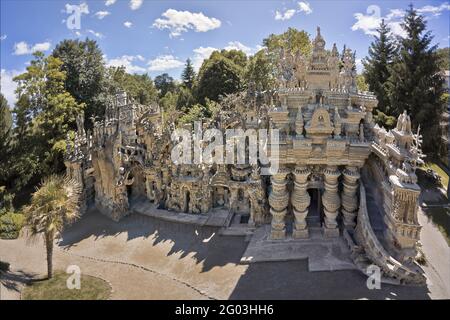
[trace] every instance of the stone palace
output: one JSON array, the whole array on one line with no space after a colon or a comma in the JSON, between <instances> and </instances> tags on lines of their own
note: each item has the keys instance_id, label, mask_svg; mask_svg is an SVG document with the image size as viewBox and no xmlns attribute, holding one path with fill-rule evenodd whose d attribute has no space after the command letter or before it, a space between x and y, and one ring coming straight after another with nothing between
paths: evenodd
<instances>
[{"instance_id":1,"label":"stone palace","mask_svg":"<svg viewBox=\"0 0 450 320\"><path fill-rule=\"evenodd\" d=\"M420 149L420 134L412 131L410 117L405 113L401 115L394 130L387 130L374 123L371 112L378 105L375 96L366 92L358 92L355 81L356 74L354 53L348 48L341 57L335 45L328 51L318 27L311 56L281 51L278 60L278 87L270 92L260 93L255 90L224 98L219 111L210 119L203 119L203 127L255 129L268 128L279 130L279 170L270 176L260 175L260 167L248 164L174 164L171 160L172 141L171 134L175 128L175 120L167 118L158 106L145 106L137 104L121 92L107 108L104 121L95 121L92 132L86 132L82 115L78 120L78 131L73 142L69 142L65 161L68 175L78 180L84 187L83 200L84 209L92 203L104 214L117 221L132 211L134 203L145 201L151 208L195 215L215 215L218 209L226 210L233 222L237 217L250 233L261 226L268 225L267 240L276 241L297 240L298 246L309 239L312 230L320 230L324 239L343 238L349 244L353 261L363 272L368 265L374 264L382 270L383 276L404 283L423 284L426 280L415 260L421 227L417 219L419 188L415 171L423 156ZM193 131L192 125L183 126Z\"/></svg>"}]
</instances>

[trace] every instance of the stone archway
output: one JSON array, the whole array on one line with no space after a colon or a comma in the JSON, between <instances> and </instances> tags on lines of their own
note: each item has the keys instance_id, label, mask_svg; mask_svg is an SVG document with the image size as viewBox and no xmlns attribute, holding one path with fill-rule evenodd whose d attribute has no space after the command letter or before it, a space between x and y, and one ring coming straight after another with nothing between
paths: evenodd
<instances>
[{"instance_id":1,"label":"stone archway","mask_svg":"<svg viewBox=\"0 0 450 320\"><path fill-rule=\"evenodd\" d=\"M213 187L212 193L213 208L221 208L219 207L229 208L229 189L227 186L217 185Z\"/></svg>"},{"instance_id":2,"label":"stone archway","mask_svg":"<svg viewBox=\"0 0 450 320\"><path fill-rule=\"evenodd\" d=\"M146 179L142 167L139 165L134 165L131 169L127 176L127 192L129 201L142 197L147 198L146 189L146 182L145 184Z\"/></svg>"}]
</instances>

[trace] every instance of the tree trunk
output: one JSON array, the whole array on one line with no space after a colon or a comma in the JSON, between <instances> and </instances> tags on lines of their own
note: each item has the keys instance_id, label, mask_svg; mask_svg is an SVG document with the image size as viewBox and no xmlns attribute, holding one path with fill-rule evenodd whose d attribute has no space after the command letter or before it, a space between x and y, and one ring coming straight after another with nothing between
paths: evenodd
<instances>
[{"instance_id":1,"label":"tree trunk","mask_svg":"<svg viewBox=\"0 0 450 320\"><path fill-rule=\"evenodd\" d=\"M53 276L53 267L52 263L53 251L53 233L47 233L45 236L45 241L47 257L47 265L48 275L48 279L51 279Z\"/></svg>"}]
</instances>

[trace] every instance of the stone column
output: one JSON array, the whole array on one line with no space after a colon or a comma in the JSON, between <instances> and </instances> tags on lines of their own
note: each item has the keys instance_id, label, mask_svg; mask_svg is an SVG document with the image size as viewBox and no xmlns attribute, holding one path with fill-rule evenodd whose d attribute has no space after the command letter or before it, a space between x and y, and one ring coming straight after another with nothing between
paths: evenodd
<instances>
[{"instance_id":1,"label":"stone column","mask_svg":"<svg viewBox=\"0 0 450 320\"><path fill-rule=\"evenodd\" d=\"M310 204L310 197L307 191L307 179L311 171L307 167L303 166L297 166L294 172L295 178L294 189L291 198L295 220L294 219L293 238L309 238L309 233L307 227L306 220L305 220L308 212L308 208Z\"/></svg>"},{"instance_id":2,"label":"stone column","mask_svg":"<svg viewBox=\"0 0 450 320\"><path fill-rule=\"evenodd\" d=\"M325 190L322 196L322 200L324 208L325 217L324 236L327 237L339 237L339 231L336 219L340 205L340 198L338 192L338 180L340 173L336 166L329 166L324 170L325 184Z\"/></svg>"},{"instance_id":3,"label":"stone column","mask_svg":"<svg viewBox=\"0 0 450 320\"><path fill-rule=\"evenodd\" d=\"M360 175L358 167L347 166L343 172L344 180L343 184L342 203L342 209L343 219L344 225L346 229L352 229L356 226L355 220L357 213L358 206L357 191L358 188Z\"/></svg>"},{"instance_id":4,"label":"stone column","mask_svg":"<svg viewBox=\"0 0 450 320\"><path fill-rule=\"evenodd\" d=\"M289 196L287 188L287 181L286 177L289 172L287 169L280 168L278 172L271 177L272 185L272 190L269 196L270 212L272 216L271 229L270 239L284 239L286 235L285 228L285 218L289 201Z\"/></svg>"}]
</instances>

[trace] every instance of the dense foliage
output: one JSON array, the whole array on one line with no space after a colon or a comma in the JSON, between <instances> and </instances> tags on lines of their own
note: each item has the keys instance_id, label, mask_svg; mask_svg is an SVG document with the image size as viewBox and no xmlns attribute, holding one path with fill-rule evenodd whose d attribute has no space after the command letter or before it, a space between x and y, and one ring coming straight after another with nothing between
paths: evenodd
<instances>
[{"instance_id":1,"label":"dense foliage","mask_svg":"<svg viewBox=\"0 0 450 320\"><path fill-rule=\"evenodd\" d=\"M370 46L367 58L363 60L364 69L364 76L369 87L369 90L373 92L377 96L378 102L378 110L384 113L390 113L389 107L390 105L388 94L387 82L390 76L390 71L389 69L392 65L396 52L396 46L390 34L390 29L385 23L383 18L382 22L377 30L379 35L375 36L375 40Z\"/></svg>"},{"instance_id":2,"label":"dense foliage","mask_svg":"<svg viewBox=\"0 0 450 320\"><path fill-rule=\"evenodd\" d=\"M416 11L411 4L401 25L406 33L404 38L399 37L395 42L389 35L391 30L382 22L377 35L369 50L369 57L364 60L365 71L364 75L370 89L374 91L377 96L379 103L375 118L378 123L388 128L393 126L393 120L405 110L411 115L413 130L417 130L420 125L423 142L423 151L431 155L438 156L446 154L445 143L442 138L443 133L442 118L448 96L441 69L445 66L445 59L442 58L442 54L438 54L437 47L431 45L433 38L430 31L426 29L427 24L425 18Z\"/></svg>"}]
</instances>

